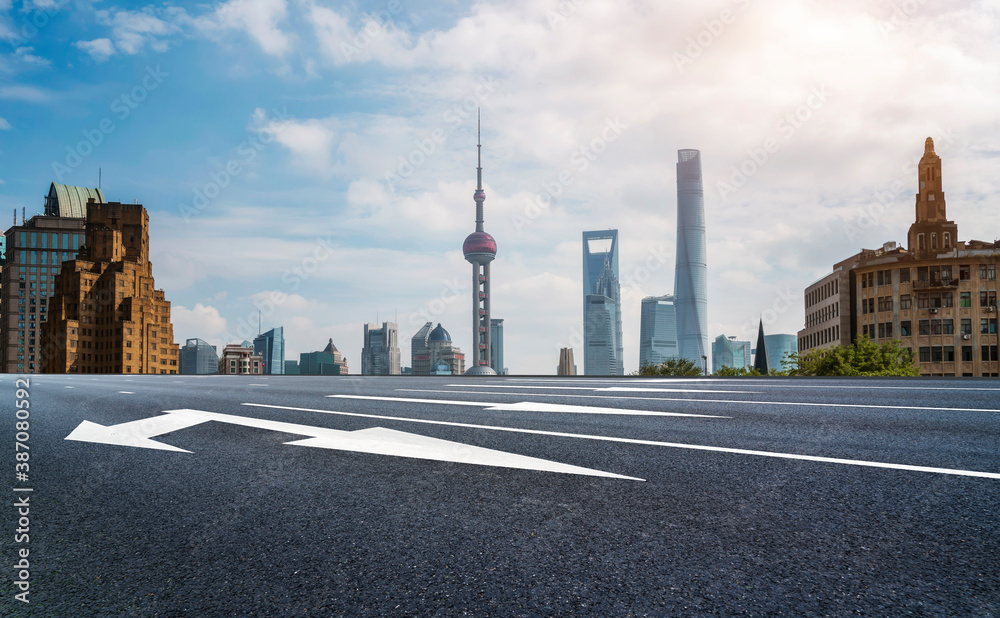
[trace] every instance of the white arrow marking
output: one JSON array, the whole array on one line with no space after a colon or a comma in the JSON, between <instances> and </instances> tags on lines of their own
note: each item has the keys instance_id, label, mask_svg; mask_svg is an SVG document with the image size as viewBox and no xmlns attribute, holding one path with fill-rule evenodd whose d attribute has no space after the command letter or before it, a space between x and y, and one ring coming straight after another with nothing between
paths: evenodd
<instances>
[{"instance_id":1,"label":"white arrow marking","mask_svg":"<svg viewBox=\"0 0 1000 618\"><path fill-rule=\"evenodd\" d=\"M253 403L241 403L246 406L313 412L337 415L395 421L480 429L497 431L622 443L704 451L729 453L776 458L881 468L996 479L1000 479L1000 473L965 470L868 461L752 450L724 447L665 442L639 439L527 429L431 420L347 412Z\"/></svg>"},{"instance_id":2,"label":"white arrow marking","mask_svg":"<svg viewBox=\"0 0 1000 618\"><path fill-rule=\"evenodd\" d=\"M66 439L72 440L182 452L190 452L149 438L210 421L214 421L305 436L309 438L285 443L293 445L439 461L642 481L642 479L490 449L378 427L357 431L343 431L304 425L188 409L166 411L163 415L107 427L84 420Z\"/></svg>"},{"instance_id":3,"label":"white arrow marking","mask_svg":"<svg viewBox=\"0 0 1000 618\"><path fill-rule=\"evenodd\" d=\"M327 395L328 398L337 398L371 400L454 405L477 406L485 407L489 411L527 411L573 413L621 415L698 417L703 418L732 418L725 416L694 414L602 407L532 402L504 403L497 403L451 400L440 400L375 396L347 395Z\"/></svg>"}]
</instances>

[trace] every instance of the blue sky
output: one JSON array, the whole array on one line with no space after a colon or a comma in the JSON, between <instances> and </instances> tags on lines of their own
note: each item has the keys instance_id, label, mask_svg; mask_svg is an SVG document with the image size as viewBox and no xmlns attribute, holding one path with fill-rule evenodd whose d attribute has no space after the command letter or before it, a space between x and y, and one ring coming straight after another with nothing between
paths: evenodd
<instances>
[{"instance_id":1,"label":"blue sky","mask_svg":"<svg viewBox=\"0 0 1000 618\"><path fill-rule=\"evenodd\" d=\"M949 212L963 240L1000 237L1000 125L999 2L903 2L868 0L681 1L597 0L462 2L263 0L161 4L0 0L0 210L39 212L50 181L96 187L100 167L108 200L143 203L150 213L154 275L172 303L176 340L198 336L220 346L256 332L258 310L265 328L285 326L288 359L334 341L358 372L363 323L397 319L407 365L410 339L426 319L442 323L466 353L471 346L469 266L461 256L461 243L474 226L475 107L482 107L487 230L497 238L499 253L493 267L494 317L505 318L506 365L516 373L554 373L560 347L574 347L581 359L581 231L619 228L626 371L638 366L639 300L673 291L677 149L702 150L708 235L710 332L752 338L761 314L768 332L796 332L803 324L802 289L858 249L906 239L916 188L915 164L929 135L941 154Z\"/></svg>"}]
</instances>

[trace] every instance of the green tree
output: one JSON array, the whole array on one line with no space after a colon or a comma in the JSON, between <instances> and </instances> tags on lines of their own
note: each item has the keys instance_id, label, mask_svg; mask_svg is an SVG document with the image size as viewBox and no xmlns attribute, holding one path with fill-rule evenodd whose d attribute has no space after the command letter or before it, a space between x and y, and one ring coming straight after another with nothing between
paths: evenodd
<instances>
[{"instance_id":1,"label":"green tree","mask_svg":"<svg viewBox=\"0 0 1000 618\"><path fill-rule=\"evenodd\" d=\"M631 375L648 376L698 376L703 374L702 369L694 362L688 359L680 358L670 358L658 365L652 364L647 362L643 364L637 372Z\"/></svg>"},{"instance_id":2,"label":"green tree","mask_svg":"<svg viewBox=\"0 0 1000 618\"><path fill-rule=\"evenodd\" d=\"M862 335L850 346L838 346L830 348L813 350L800 357L796 356L794 360L798 361L798 368L791 371L791 375L812 376L918 376L919 371L913 360L912 350L904 347L900 340L891 340L881 344Z\"/></svg>"},{"instance_id":3,"label":"green tree","mask_svg":"<svg viewBox=\"0 0 1000 618\"><path fill-rule=\"evenodd\" d=\"M722 366L719 370L715 372L715 376L732 377L755 376L761 376L760 372L756 369L751 367L751 368L742 367L736 368L728 366Z\"/></svg>"}]
</instances>

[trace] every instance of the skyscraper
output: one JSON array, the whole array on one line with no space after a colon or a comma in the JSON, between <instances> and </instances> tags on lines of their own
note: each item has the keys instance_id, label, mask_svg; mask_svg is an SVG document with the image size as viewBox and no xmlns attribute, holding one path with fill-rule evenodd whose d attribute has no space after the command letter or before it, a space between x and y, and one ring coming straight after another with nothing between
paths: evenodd
<instances>
[{"instance_id":1,"label":"skyscraper","mask_svg":"<svg viewBox=\"0 0 1000 618\"><path fill-rule=\"evenodd\" d=\"M490 354L490 362L491 366L498 375L502 375L506 374L506 369L504 368L503 319L491 319Z\"/></svg>"},{"instance_id":2,"label":"skyscraper","mask_svg":"<svg viewBox=\"0 0 1000 618\"><path fill-rule=\"evenodd\" d=\"M677 333L675 309L673 296L668 295L656 297L645 297L641 303L640 346L639 359L640 368L643 364L659 365L667 359L678 357Z\"/></svg>"},{"instance_id":3,"label":"skyscraper","mask_svg":"<svg viewBox=\"0 0 1000 618\"><path fill-rule=\"evenodd\" d=\"M618 230L583 231L584 375L624 375L618 258Z\"/></svg>"},{"instance_id":4,"label":"skyscraper","mask_svg":"<svg viewBox=\"0 0 1000 618\"><path fill-rule=\"evenodd\" d=\"M484 209L485 193L482 187L481 138L478 143L477 188L474 194L476 206L476 231L468 236L464 242L463 249L466 260L472 264L472 326L473 347L471 351L471 365L466 374L471 375L497 375L490 365L491 320L490 315L491 304L490 289L490 263L495 259L497 248L494 238L484 231Z\"/></svg>"},{"instance_id":5,"label":"skyscraper","mask_svg":"<svg viewBox=\"0 0 1000 618\"><path fill-rule=\"evenodd\" d=\"M610 266L610 260L606 260L604 268L594 285L593 293L586 296L585 347L585 375L617 376L624 375L622 333L620 303L620 285Z\"/></svg>"},{"instance_id":6,"label":"skyscraper","mask_svg":"<svg viewBox=\"0 0 1000 618\"><path fill-rule=\"evenodd\" d=\"M708 355L707 314L707 282L706 235L700 151L691 149L678 150L679 160L676 166L677 178L677 233L674 302L676 309L679 355L701 366L703 356Z\"/></svg>"},{"instance_id":7,"label":"skyscraper","mask_svg":"<svg viewBox=\"0 0 1000 618\"><path fill-rule=\"evenodd\" d=\"M285 343L283 335L283 327L277 327L257 336L254 340L253 345L254 353L261 356L264 364L264 374L273 375L284 375L285 349Z\"/></svg>"},{"instance_id":8,"label":"skyscraper","mask_svg":"<svg viewBox=\"0 0 1000 618\"><path fill-rule=\"evenodd\" d=\"M574 360L573 348L560 348L560 358L557 370L557 375L564 376L577 375L576 366Z\"/></svg>"},{"instance_id":9,"label":"skyscraper","mask_svg":"<svg viewBox=\"0 0 1000 618\"><path fill-rule=\"evenodd\" d=\"M362 375L401 375L401 357L398 345L398 328L396 323L384 322L380 329L374 324L365 324L364 329L364 346L362 354Z\"/></svg>"}]
</instances>

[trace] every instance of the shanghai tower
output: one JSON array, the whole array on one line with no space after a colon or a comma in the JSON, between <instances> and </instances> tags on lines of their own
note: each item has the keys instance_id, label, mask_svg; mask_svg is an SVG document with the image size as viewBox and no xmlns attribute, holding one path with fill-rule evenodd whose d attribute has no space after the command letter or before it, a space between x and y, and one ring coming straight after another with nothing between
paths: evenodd
<instances>
[{"instance_id":1,"label":"shanghai tower","mask_svg":"<svg viewBox=\"0 0 1000 618\"><path fill-rule=\"evenodd\" d=\"M680 357L690 360L700 367L704 358L708 353L707 320L707 286L706 235L700 151L692 149L678 150L677 177L677 231L674 303L676 312L678 347Z\"/></svg>"},{"instance_id":2,"label":"shanghai tower","mask_svg":"<svg viewBox=\"0 0 1000 618\"><path fill-rule=\"evenodd\" d=\"M469 235L464 242L463 247L464 256L472 265L472 331L473 343L470 368L466 371L466 375L497 375L490 365L491 322L490 271L490 263L495 259L497 248L494 238L484 231L484 209L485 193L482 186L481 137L478 144L477 188L474 194L476 206L476 231Z\"/></svg>"}]
</instances>

